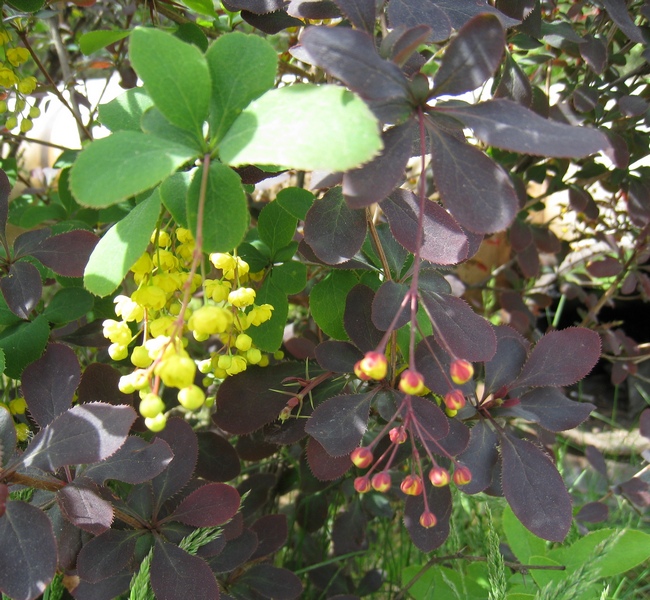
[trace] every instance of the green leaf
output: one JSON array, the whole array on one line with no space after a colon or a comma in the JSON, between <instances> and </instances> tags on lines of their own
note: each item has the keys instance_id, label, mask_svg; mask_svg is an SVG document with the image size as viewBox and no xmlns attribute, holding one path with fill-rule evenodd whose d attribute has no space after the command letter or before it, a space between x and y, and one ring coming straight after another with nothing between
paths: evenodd
<instances>
[{"instance_id":1,"label":"green leaf","mask_svg":"<svg viewBox=\"0 0 650 600\"><path fill-rule=\"evenodd\" d=\"M458 600L459 596L466 600L483 600L488 597L486 591L472 578L463 576L461 571L441 566L432 569L427 569L423 575L409 588L409 596L417 600ZM402 585L405 586L422 571L425 565L412 565L402 570Z\"/></svg>"},{"instance_id":2,"label":"green leaf","mask_svg":"<svg viewBox=\"0 0 650 600\"><path fill-rule=\"evenodd\" d=\"M5 358L4 351L0 349L0 374L4 373L4 371L6 364Z\"/></svg>"},{"instance_id":3,"label":"green leaf","mask_svg":"<svg viewBox=\"0 0 650 600\"><path fill-rule=\"evenodd\" d=\"M274 86L278 60L276 52L270 44L259 36L234 32L219 37L209 48L206 54L212 82L211 110L210 119L211 137L218 141L222 139L239 114L255 99Z\"/></svg>"},{"instance_id":4,"label":"green leaf","mask_svg":"<svg viewBox=\"0 0 650 600\"><path fill-rule=\"evenodd\" d=\"M271 280L275 286L282 290L287 295L298 294L303 290L307 282L307 269L305 264L295 261L291 261L273 267L270 276Z\"/></svg>"},{"instance_id":5,"label":"green leaf","mask_svg":"<svg viewBox=\"0 0 650 600\"><path fill-rule=\"evenodd\" d=\"M120 130L141 131L141 120L144 113L153 106L153 102L143 88L132 88L106 104L101 104L98 109L99 115L99 121L106 127L113 132Z\"/></svg>"},{"instance_id":6,"label":"green leaf","mask_svg":"<svg viewBox=\"0 0 650 600\"><path fill-rule=\"evenodd\" d=\"M94 299L92 295L82 288L76 287L60 289L52 298L43 312L43 314L50 323L59 324L65 324L85 316L93 307L94 303Z\"/></svg>"},{"instance_id":7,"label":"green leaf","mask_svg":"<svg viewBox=\"0 0 650 600\"><path fill-rule=\"evenodd\" d=\"M118 131L110 136L93 142L81 153L71 169L70 182L72 193L80 204L91 207L106 207L147 190L175 171L182 165L197 155L195 150L143 133L132 131Z\"/></svg>"},{"instance_id":8,"label":"green leaf","mask_svg":"<svg viewBox=\"0 0 650 600\"><path fill-rule=\"evenodd\" d=\"M199 48L204 54L207 50L209 44L208 39L202 29L195 23L191 22L187 22L179 25L174 34L178 38L187 43L193 44Z\"/></svg>"},{"instance_id":9,"label":"green leaf","mask_svg":"<svg viewBox=\"0 0 650 600\"><path fill-rule=\"evenodd\" d=\"M5 374L14 379L19 379L25 367L39 358L42 354L49 338L50 330L47 320L42 314L31 322L22 322L10 327L2 332L0 339L0 348L5 356Z\"/></svg>"},{"instance_id":10,"label":"green leaf","mask_svg":"<svg viewBox=\"0 0 650 600\"><path fill-rule=\"evenodd\" d=\"M196 135L200 140L203 136L203 123L207 119L210 99L210 75L205 57L196 46L185 43L174 36L161 30L149 28L135 28L131 34L130 51L130 58L135 71L143 81L146 89L156 106L171 123Z\"/></svg>"},{"instance_id":11,"label":"green leaf","mask_svg":"<svg viewBox=\"0 0 650 600\"><path fill-rule=\"evenodd\" d=\"M296 187L288 187L280 191L277 195L275 201L298 220L304 220L309 209L312 205L315 199L314 194L302 188Z\"/></svg>"},{"instance_id":12,"label":"green leaf","mask_svg":"<svg viewBox=\"0 0 650 600\"><path fill-rule=\"evenodd\" d=\"M70 167L67 167L62 169L59 176L58 185L58 195L59 201L69 215L80 207L70 192L69 181L69 177Z\"/></svg>"},{"instance_id":13,"label":"green leaf","mask_svg":"<svg viewBox=\"0 0 650 600\"><path fill-rule=\"evenodd\" d=\"M271 252L271 257L274 257L278 249L282 248L291 242L295 233L298 220L286 211L276 200L265 205L258 218L258 231L260 239L268 246Z\"/></svg>"},{"instance_id":14,"label":"green leaf","mask_svg":"<svg viewBox=\"0 0 650 600\"><path fill-rule=\"evenodd\" d=\"M92 31L82 34L79 38L79 46L83 54L87 56L113 43L125 38L130 34L130 30L117 30L98 30Z\"/></svg>"},{"instance_id":15,"label":"green leaf","mask_svg":"<svg viewBox=\"0 0 650 600\"><path fill-rule=\"evenodd\" d=\"M214 10L213 0L182 0L182 3L194 11L205 16L216 18L218 18Z\"/></svg>"},{"instance_id":16,"label":"green leaf","mask_svg":"<svg viewBox=\"0 0 650 600\"><path fill-rule=\"evenodd\" d=\"M230 168L218 162L211 162L209 169L204 209L203 230L203 249L205 253L220 252L228 252L237 246L243 239L249 224L249 216L246 198L239 176ZM196 237L199 200L203 167L197 169L189 188L187 199L187 218L191 230Z\"/></svg>"},{"instance_id":17,"label":"green leaf","mask_svg":"<svg viewBox=\"0 0 650 600\"><path fill-rule=\"evenodd\" d=\"M192 176L191 172L182 171L175 173L163 181L159 188L161 199L166 209L169 211L177 225L186 228L188 227L187 214L186 210L187 204L187 196Z\"/></svg>"},{"instance_id":18,"label":"green leaf","mask_svg":"<svg viewBox=\"0 0 650 600\"><path fill-rule=\"evenodd\" d=\"M39 10L44 6L45 2L44 0L11 0L7 3L20 11L27 12L35 12Z\"/></svg>"},{"instance_id":19,"label":"green leaf","mask_svg":"<svg viewBox=\"0 0 650 600\"><path fill-rule=\"evenodd\" d=\"M343 318L347 294L359 281L352 271L332 271L329 275L313 287L310 294L310 307L312 315L318 326L329 336L334 339L343 340L349 339L344 327Z\"/></svg>"},{"instance_id":20,"label":"green leaf","mask_svg":"<svg viewBox=\"0 0 650 600\"><path fill-rule=\"evenodd\" d=\"M274 261L278 263L287 262L291 260L298 250L299 244L297 241L291 241L291 242L277 251L274 256Z\"/></svg>"},{"instance_id":21,"label":"green leaf","mask_svg":"<svg viewBox=\"0 0 650 600\"><path fill-rule=\"evenodd\" d=\"M546 541L529 532L515 516L510 507L507 504L502 515L502 524L506 537L508 543L512 551L520 562L524 564L530 564L530 556L544 556L546 553Z\"/></svg>"},{"instance_id":22,"label":"green leaf","mask_svg":"<svg viewBox=\"0 0 650 600\"><path fill-rule=\"evenodd\" d=\"M203 153L202 140L197 139L193 134L186 130L171 124L157 108L152 107L143 114L141 122L141 127L144 132L165 140L192 148L194 148L197 154Z\"/></svg>"},{"instance_id":23,"label":"green leaf","mask_svg":"<svg viewBox=\"0 0 650 600\"><path fill-rule=\"evenodd\" d=\"M286 293L273 284L271 278L267 278L262 285L256 295L255 304L259 305L264 304L271 304L274 308L271 319L256 327L250 327L245 331L252 338L255 345L263 351L272 352L278 350L283 340L283 335L287 320L289 306Z\"/></svg>"},{"instance_id":24,"label":"green leaf","mask_svg":"<svg viewBox=\"0 0 650 600\"><path fill-rule=\"evenodd\" d=\"M123 219L110 228L98 243L90 257L84 273L84 284L87 290L100 297L106 296L117 288L130 268L134 264L147 248L158 218L161 203L159 190L157 188L151 196L139 204Z\"/></svg>"},{"instance_id":25,"label":"green leaf","mask_svg":"<svg viewBox=\"0 0 650 600\"><path fill-rule=\"evenodd\" d=\"M220 154L223 161L234 166L246 164L274 164L297 169L343 171L356 167L372 159L383 147L376 119L363 101L352 93L339 86L333 85L316 86L309 84L299 84L269 91L252 103L236 120L220 144Z\"/></svg>"}]
</instances>

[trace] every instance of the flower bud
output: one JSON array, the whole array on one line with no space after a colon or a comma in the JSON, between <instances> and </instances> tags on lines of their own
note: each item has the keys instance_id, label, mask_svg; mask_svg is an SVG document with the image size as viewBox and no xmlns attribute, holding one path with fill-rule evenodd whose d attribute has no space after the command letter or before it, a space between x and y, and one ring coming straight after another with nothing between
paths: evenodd
<instances>
[{"instance_id":1,"label":"flower bud","mask_svg":"<svg viewBox=\"0 0 650 600\"><path fill-rule=\"evenodd\" d=\"M361 477L357 477L354 481L354 487L357 492L362 494L367 492L372 489L371 483L369 478L365 476Z\"/></svg>"},{"instance_id":2,"label":"flower bud","mask_svg":"<svg viewBox=\"0 0 650 600\"><path fill-rule=\"evenodd\" d=\"M145 425L150 431L157 432L161 431L165 428L167 419L166 415L164 413L160 413L152 418L145 418Z\"/></svg>"},{"instance_id":3,"label":"flower bud","mask_svg":"<svg viewBox=\"0 0 650 600\"><path fill-rule=\"evenodd\" d=\"M415 496L420 495L423 491L423 485L422 481L420 477L416 475L408 475L402 482L400 486L401 491L406 494Z\"/></svg>"},{"instance_id":4,"label":"flower bud","mask_svg":"<svg viewBox=\"0 0 650 600\"><path fill-rule=\"evenodd\" d=\"M145 394L140 403L139 408L139 412L143 417L152 419L164 411L165 405L162 399L156 394L150 392Z\"/></svg>"},{"instance_id":5,"label":"flower bud","mask_svg":"<svg viewBox=\"0 0 650 600\"><path fill-rule=\"evenodd\" d=\"M351 459L354 465L360 468L366 468L372 463L373 459L373 455L370 449L366 447L359 447L354 450L351 454Z\"/></svg>"},{"instance_id":6,"label":"flower bud","mask_svg":"<svg viewBox=\"0 0 650 600\"><path fill-rule=\"evenodd\" d=\"M392 428L389 432L389 437L392 443L399 444L405 443L407 440L407 433L403 426L399 426L401 427L396 427Z\"/></svg>"},{"instance_id":7,"label":"flower bud","mask_svg":"<svg viewBox=\"0 0 650 600\"><path fill-rule=\"evenodd\" d=\"M199 387L194 384L182 389L178 393L178 400L181 405L188 410L196 410L205 404L205 394Z\"/></svg>"},{"instance_id":8,"label":"flower bud","mask_svg":"<svg viewBox=\"0 0 650 600\"><path fill-rule=\"evenodd\" d=\"M443 487L449 484L450 480L450 476L449 472L445 469L441 467L433 467L429 473L429 479L431 483L434 487Z\"/></svg>"},{"instance_id":9,"label":"flower bud","mask_svg":"<svg viewBox=\"0 0 650 600\"><path fill-rule=\"evenodd\" d=\"M366 353L364 357L360 362L359 369L368 377L375 380L381 380L385 378L387 373L387 360L384 354L375 351L371 351Z\"/></svg>"},{"instance_id":10,"label":"flower bud","mask_svg":"<svg viewBox=\"0 0 650 600\"><path fill-rule=\"evenodd\" d=\"M472 379L474 373L474 369L472 365L469 361L462 359L455 359L450 366L450 375L454 384L461 385Z\"/></svg>"},{"instance_id":11,"label":"flower bud","mask_svg":"<svg viewBox=\"0 0 650 600\"><path fill-rule=\"evenodd\" d=\"M403 392L410 395L421 395L426 391L426 387L424 384L424 378L418 371L407 369L402 372L399 384L399 389Z\"/></svg>"},{"instance_id":12,"label":"flower bud","mask_svg":"<svg viewBox=\"0 0 650 600\"><path fill-rule=\"evenodd\" d=\"M429 510L425 510L420 517L419 522L421 526L428 529L434 527L437 523L437 519L433 513Z\"/></svg>"},{"instance_id":13,"label":"flower bud","mask_svg":"<svg viewBox=\"0 0 650 600\"><path fill-rule=\"evenodd\" d=\"M457 466L453 474L453 480L456 485L465 485L471 482L472 478L471 472L468 467L462 466Z\"/></svg>"},{"instance_id":14,"label":"flower bud","mask_svg":"<svg viewBox=\"0 0 650 600\"><path fill-rule=\"evenodd\" d=\"M377 491L383 493L389 490L391 486L391 478L388 472L384 471L375 474L372 478L371 483L373 488Z\"/></svg>"},{"instance_id":15,"label":"flower bud","mask_svg":"<svg viewBox=\"0 0 650 600\"><path fill-rule=\"evenodd\" d=\"M463 408L466 403L464 395L461 390L457 389L450 390L445 396L444 399L445 404L448 409L457 411Z\"/></svg>"}]
</instances>

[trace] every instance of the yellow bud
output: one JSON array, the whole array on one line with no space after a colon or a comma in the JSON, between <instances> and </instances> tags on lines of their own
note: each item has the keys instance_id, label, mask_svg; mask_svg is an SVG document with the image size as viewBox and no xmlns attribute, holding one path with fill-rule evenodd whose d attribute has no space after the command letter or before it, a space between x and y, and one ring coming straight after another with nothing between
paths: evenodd
<instances>
[{"instance_id":1,"label":"yellow bud","mask_svg":"<svg viewBox=\"0 0 650 600\"><path fill-rule=\"evenodd\" d=\"M127 296L119 295L114 298L116 316L117 315L127 322L132 321L141 321L144 316L144 309Z\"/></svg>"},{"instance_id":2,"label":"yellow bud","mask_svg":"<svg viewBox=\"0 0 650 600\"><path fill-rule=\"evenodd\" d=\"M191 385L179 391L178 396L179 403L188 410L196 410L204 404L205 395L202 389L195 385Z\"/></svg>"},{"instance_id":3,"label":"yellow bud","mask_svg":"<svg viewBox=\"0 0 650 600\"><path fill-rule=\"evenodd\" d=\"M141 368L146 368L150 366L152 362L152 359L149 355L147 349L143 346L137 346L133 348L131 356L131 361L134 366Z\"/></svg>"},{"instance_id":4,"label":"yellow bud","mask_svg":"<svg viewBox=\"0 0 650 600\"><path fill-rule=\"evenodd\" d=\"M15 67L17 67L26 62L30 57L29 51L25 48L19 47L8 49L5 54L8 61Z\"/></svg>"},{"instance_id":5,"label":"yellow bud","mask_svg":"<svg viewBox=\"0 0 650 600\"><path fill-rule=\"evenodd\" d=\"M21 133L26 133L30 131L33 127L33 122L29 119L23 119L20 125L20 129Z\"/></svg>"},{"instance_id":6,"label":"yellow bud","mask_svg":"<svg viewBox=\"0 0 650 600\"><path fill-rule=\"evenodd\" d=\"M151 258L149 254L145 253L138 259L130 269L133 273L140 273L142 274L151 272L153 268L153 263Z\"/></svg>"},{"instance_id":7,"label":"yellow bud","mask_svg":"<svg viewBox=\"0 0 650 600\"><path fill-rule=\"evenodd\" d=\"M156 417L165 410L165 404L159 395L150 392L145 394L140 403L139 408L139 412L143 417L152 419Z\"/></svg>"},{"instance_id":8,"label":"yellow bud","mask_svg":"<svg viewBox=\"0 0 650 600\"><path fill-rule=\"evenodd\" d=\"M0 67L0 86L7 88L9 88L18 83L18 78L12 70L8 68L4 67Z\"/></svg>"},{"instance_id":9,"label":"yellow bud","mask_svg":"<svg viewBox=\"0 0 650 600\"><path fill-rule=\"evenodd\" d=\"M148 308L154 310L161 310L165 305L167 301L167 298L164 290L159 287L152 285L144 286L137 290L132 294L132 298L136 303L145 308Z\"/></svg>"},{"instance_id":10,"label":"yellow bud","mask_svg":"<svg viewBox=\"0 0 650 600\"><path fill-rule=\"evenodd\" d=\"M9 403L9 409L12 415L21 415L25 413L27 407L27 403L24 397L17 397L19 398L12 399Z\"/></svg>"},{"instance_id":11,"label":"yellow bud","mask_svg":"<svg viewBox=\"0 0 650 600\"><path fill-rule=\"evenodd\" d=\"M161 378L164 384L168 387L183 388L192 385L196 370L196 366L193 360L186 356L175 355L164 359L157 365L155 371Z\"/></svg>"},{"instance_id":12,"label":"yellow bud","mask_svg":"<svg viewBox=\"0 0 650 600\"><path fill-rule=\"evenodd\" d=\"M32 76L29 76L22 79L18 82L17 88L20 93L26 95L31 94L35 90L37 86L37 82L36 78Z\"/></svg>"},{"instance_id":13,"label":"yellow bud","mask_svg":"<svg viewBox=\"0 0 650 600\"><path fill-rule=\"evenodd\" d=\"M241 308L252 305L255 299L255 291L251 288L238 288L229 293L228 297L228 301L234 306Z\"/></svg>"},{"instance_id":14,"label":"yellow bud","mask_svg":"<svg viewBox=\"0 0 650 600\"><path fill-rule=\"evenodd\" d=\"M28 425L24 423L16 423L15 426L17 440L20 442L24 442L28 439L30 431Z\"/></svg>"},{"instance_id":15,"label":"yellow bud","mask_svg":"<svg viewBox=\"0 0 650 600\"><path fill-rule=\"evenodd\" d=\"M242 333L237 336L235 343L236 348L241 351L244 352L248 351L251 347L252 343L252 338L246 334Z\"/></svg>"},{"instance_id":16,"label":"yellow bud","mask_svg":"<svg viewBox=\"0 0 650 600\"><path fill-rule=\"evenodd\" d=\"M38 118L41 114L40 108L36 106L32 106L29 111L29 117L33 119Z\"/></svg>"},{"instance_id":17,"label":"yellow bud","mask_svg":"<svg viewBox=\"0 0 650 600\"><path fill-rule=\"evenodd\" d=\"M124 360L128 355L128 347L124 345L113 343L108 347L108 353L111 358L116 361Z\"/></svg>"},{"instance_id":18,"label":"yellow bud","mask_svg":"<svg viewBox=\"0 0 650 600\"><path fill-rule=\"evenodd\" d=\"M166 415L164 413L160 413L152 418L145 418L145 426L150 430L154 432L158 432L163 430L165 428L167 419Z\"/></svg>"}]
</instances>

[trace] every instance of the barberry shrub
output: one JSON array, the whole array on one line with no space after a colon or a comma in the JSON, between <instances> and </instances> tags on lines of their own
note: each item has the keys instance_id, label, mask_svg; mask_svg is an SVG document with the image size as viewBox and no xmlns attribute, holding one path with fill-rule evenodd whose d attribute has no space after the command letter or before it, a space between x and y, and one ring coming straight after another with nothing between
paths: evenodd
<instances>
[{"instance_id":1,"label":"barberry shrub","mask_svg":"<svg viewBox=\"0 0 650 600\"><path fill-rule=\"evenodd\" d=\"M587 375L601 356L601 334L617 364L636 365L639 349L598 321L599 309L616 293L648 289L644 271L650 210L648 172L634 164L649 151L635 131L648 108L639 71L618 71L639 59L647 34L621 2L604 2L605 10L560 3L412 0L265 1L230 0L217 10L212 3L155 4L146 10L102 11L101 3L66 16L81 23L85 14L101 15L113 28L82 34L78 45L86 55L106 53L127 91L100 107L84 130L91 137L94 118L110 133L60 157L58 185L40 197L9 201L14 176L8 159L0 176L0 240L2 247L0 362L6 383L0 424L0 591L17 600L37 598L54 579L80 600L154 594L158 598L296 598L306 593L296 571L307 572L316 592L362 596L382 587L381 573L372 570L359 580L328 569L328 552L339 557L366 549L369 522L399 512L414 546L427 553L441 546L449 536L454 492L502 496L525 529L548 541L564 541L573 521L573 501L555 465L550 434L574 428L587 419L595 406L569 398L563 391ZM588 235L607 244L602 258L592 258L581 280L610 278L602 299L589 300L583 326L538 333L533 316L547 305L538 285L543 262L569 254L552 232L528 219L547 195L565 190ZM9 28L1 38L7 62L18 68L38 28L40 1L16 0L3 6ZM272 556L290 543L300 529L305 550L276 567ZM31 93L6 72L0 82L14 104ZM481 251L502 242L509 253L500 264L484 265ZM624 201L629 215L623 235L602 214L619 211ZM281 173L287 182L271 187L261 204L256 185ZM613 195L599 207L594 199L596 182ZM557 101L543 84L556 78L564 85ZM30 224L27 231L10 240L7 224ZM487 272L483 280L467 276L476 268ZM536 197L532 184L543 182L547 190ZM331 515L329 505L346 507Z\"/></svg>"}]
</instances>

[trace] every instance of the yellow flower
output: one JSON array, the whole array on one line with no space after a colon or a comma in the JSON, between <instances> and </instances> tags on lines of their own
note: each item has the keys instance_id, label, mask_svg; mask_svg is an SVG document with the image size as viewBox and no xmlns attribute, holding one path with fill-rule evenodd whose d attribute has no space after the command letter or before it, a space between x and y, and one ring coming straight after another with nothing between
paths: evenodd
<instances>
[{"instance_id":1,"label":"yellow flower","mask_svg":"<svg viewBox=\"0 0 650 600\"><path fill-rule=\"evenodd\" d=\"M6 88L12 87L14 85L19 82L18 78L12 70L8 68L4 67L0 67L0 85Z\"/></svg>"},{"instance_id":2,"label":"yellow flower","mask_svg":"<svg viewBox=\"0 0 650 600\"><path fill-rule=\"evenodd\" d=\"M229 293L228 297L228 301L234 306L241 308L248 306L254 303L256 295L254 290L251 288L238 288Z\"/></svg>"},{"instance_id":3,"label":"yellow flower","mask_svg":"<svg viewBox=\"0 0 650 600\"><path fill-rule=\"evenodd\" d=\"M265 304L258 306L254 306L252 310L248 313L247 318L249 325L258 326L263 323L269 320L272 316L273 306L269 304Z\"/></svg>"},{"instance_id":4,"label":"yellow flower","mask_svg":"<svg viewBox=\"0 0 650 600\"><path fill-rule=\"evenodd\" d=\"M15 68L26 62L30 57L29 51L25 48L19 47L11 48L6 51L6 58Z\"/></svg>"},{"instance_id":5,"label":"yellow flower","mask_svg":"<svg viewBox=\"0 0 650 600\"><path fill-rule=\"evenodd\" d=\"M223 281L208 279L204 280L204 287L206 296L217 302L221 302L227 299L231 289L231 283L227 281Z\"/></svg>"},{"instance_id":6,"label":"yellow flower","mask_svg":"<svg viewBox=\"0 0 650 600\"><path fill-rule=\"evenodd\" d=\"M165 305L167 301L167 297L164 290L159 287L152 285L145 286L137 290L132 294L132 298L136 303L145 308L149 308L153 310L161 310Z\"/></svg>"},{"instance_id":7,"label":"yellow flower","mask_svg":"<svg viewBox=\"0 0 650 600\"><path fill-rule=\"evenodd\" d=\"M174 355L161 361L155 370L156 374L160 376L164 384L168 387L173 387L181 389L189 386L193 384L196 368L194 361L188 356Z\"/></svg>"},{"instance_id":8,"label":"yellow flower","mask_svg":"<svg viewBox=\"0 0 650 600\"><path fill-rule=\"evenodd\" d=\"M11 35L4 29L0 29L0 44L3 45L7 44L11 39Z\"/></svg>"},{"instance_id":9,"label":"yellow flower","mask_svg":"<svg viewBox=\"0 0 650 600\"><path fill-rule=\"evenodd\" d=\"M17 87L18 91L22 94L27 95L32 93L36 89L37 83L36 78L32 76L28 76L20 80Z\"/></svg>"},{"instance_id":10,"label":"yellow flower","mask_svg":"<svg viewBox=\"0 0 650 600\"><path fill-rule=\"evenodd\" d=\"M232 324L233 320L233 316L228 310L214 306L204 306L196 310L189 319L188 324L188 328L192 331L201 336L225 332Z\"/></svg>"}]
</instances>

